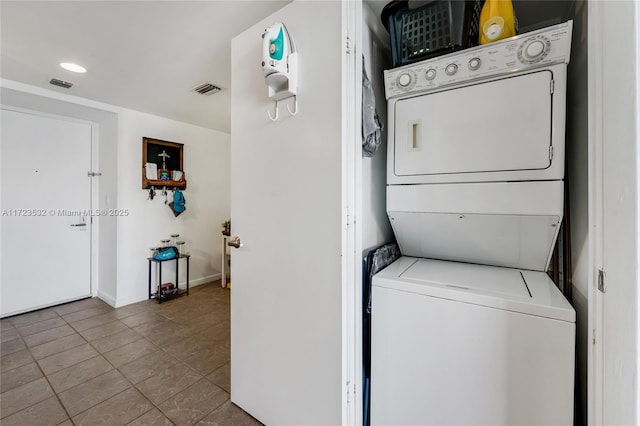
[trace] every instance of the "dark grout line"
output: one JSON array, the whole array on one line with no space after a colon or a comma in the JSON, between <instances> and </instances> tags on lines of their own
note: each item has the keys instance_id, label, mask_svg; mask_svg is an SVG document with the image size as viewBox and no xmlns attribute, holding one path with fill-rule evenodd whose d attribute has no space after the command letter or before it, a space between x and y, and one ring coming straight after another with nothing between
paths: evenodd
<instances>
[{"instance_id":1,"label":"dark grout line","mask_svg":"<svg viewBox=\"0 0 640 426\"><path fill-rule=\"evenodd\" d=\"M62 402L58 394L53 387L48 377L42 369L40 365L34 357L34 361L36 364L41 373L47 382L48 385L52 391L58 402L63 409L66 414L68 419L75 425L75 424L71 418L71 417L65 406ZM32 357L33 357L33 353L31 353L31 349L29 348ZM32 404L31 406L32 406L36 404ZM30 407L26 408L22 410L24 410L28 408ZM64 423L64 420L63 422L60 423Z\"/></svg>"}]
</instances>

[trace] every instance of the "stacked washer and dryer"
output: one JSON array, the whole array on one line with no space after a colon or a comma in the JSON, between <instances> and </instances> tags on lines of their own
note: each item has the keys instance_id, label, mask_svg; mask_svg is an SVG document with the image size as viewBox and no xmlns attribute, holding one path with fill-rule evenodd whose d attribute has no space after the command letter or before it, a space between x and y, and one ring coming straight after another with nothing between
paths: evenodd
<instances>
[{"instance_id":1,"label":"stacked washer and dryer","mask_svg":"<svg viewBox=\"0 0 640 426\"><path fill-rule=\"evenodd\" d=\"M372 279L371 425L572 425L573 414L575 311L546 274L563 216L566 77L570 53L572 21L440 57L385 71L385 85L389 114L387 184L387 212L403 256Z\"/></svg>"}]
</instances>

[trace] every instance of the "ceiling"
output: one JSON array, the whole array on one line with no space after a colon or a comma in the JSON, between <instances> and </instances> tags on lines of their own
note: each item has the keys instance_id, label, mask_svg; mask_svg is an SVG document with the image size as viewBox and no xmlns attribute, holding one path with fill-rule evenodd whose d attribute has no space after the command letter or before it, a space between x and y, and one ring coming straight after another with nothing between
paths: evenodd
<instances>
[{"instance_id":1,"label":"ceiling","mask_svg":"<svg viewBox=\"0 0 640 426\"><path fill-rule=\"evenodd\" d=\"M231 39L251 26L286 5L291 0L165 1L14 1L0 0L0 77L69 94L230 133ZM573 1L548 1L514 0L521 29L549 18L566 20ZM201 82L209 82L224 88L221 92L206 97L190 90ZM75 62L87 68L87 74L75 74L59 67L60 62ZM365 0L376 17L389 0ZM51 77L76 83L71 89L63 89L49 84ZM246 65L259 67L260 58L255 63ZM256 34L256 43L261 43L260 34Z\"/></svg>"},{"instance_id":2,"label":"ceiling","mask_svg":"<svg viewBox=\"0 0 640 426\"><path fill-rule=\"evenodd\" d=\"M68 94L144 112L226 132L230 132L231 38L282 7L291 1L10 1L2 0L0 4L0 77ZM224 89L212 96L203 96L190 90L201 82L210 82ZM87 68L86 74L77 74L60 68L60 62L74 62ZM70 90L49 84L51 77L76 83ZM256 43L261 43L260 34L256 34ZM260 66L258 57L251 65Z\"/></svg>"}]
</instances>

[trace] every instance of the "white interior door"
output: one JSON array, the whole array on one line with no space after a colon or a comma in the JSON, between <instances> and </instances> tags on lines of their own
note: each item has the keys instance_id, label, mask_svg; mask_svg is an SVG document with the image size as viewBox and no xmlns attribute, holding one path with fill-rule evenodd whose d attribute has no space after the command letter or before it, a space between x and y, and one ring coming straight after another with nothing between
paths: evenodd
<instances>
[{"instance_id":1,"label":"white interior door","mask_svg":"<svg viewBox=\"0 0 640 426\"><path fill-rule=\"evenodd\" d=\"M341 31L326 31L326 27L341 28L341 2L292 2L274 15L234 38L232 42L231 175L231 214L234 234L240 237L243 246L231 251L231 400L263 423L273 425L336 425L342 423L343 393L346 387L343 377L343 325L342 246L344 227L342 164L341 57ZM265 28L279 21L284 22L300 50L298 112L294 117L288 113L285 103L292 109L294 100L281 101L278 121L270 122L267 112L273 114L274 102L270 101L260 66L262 34Z\"/></svg>"},{"instance_id":2,"label":"white interior door","mask_svg":"<svg viewBox=\"0 0 640 426\"><path fill-rule=\"evenodd\" d=\"M92 130L90 124L1 109L1 204L2 208L1 227L1 316L6 316L57 304L91 295L90 268L91 235L89 210L91 206L91 182L87 174L91 167L91 144Z\"/></svg>"}]
</instances>

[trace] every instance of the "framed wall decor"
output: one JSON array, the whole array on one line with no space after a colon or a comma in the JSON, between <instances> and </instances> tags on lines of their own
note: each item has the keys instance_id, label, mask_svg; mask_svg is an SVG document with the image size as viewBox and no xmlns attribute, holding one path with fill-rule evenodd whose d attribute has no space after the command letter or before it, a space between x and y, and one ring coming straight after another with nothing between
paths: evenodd
<instances>
[{"instance_id":1,"label":"framed wall decor","mask_svg":"<svg viewBox=\"0 0 640 426\"><path fill-rule=\"evenodd\" d=\"M184 167L183 150L184 144L145 137L143 137L142 144L142 189L147 189L152 186L157 187L178 188L185 189L187 183L185 178Z\"/></svg>"}]
</instances>

